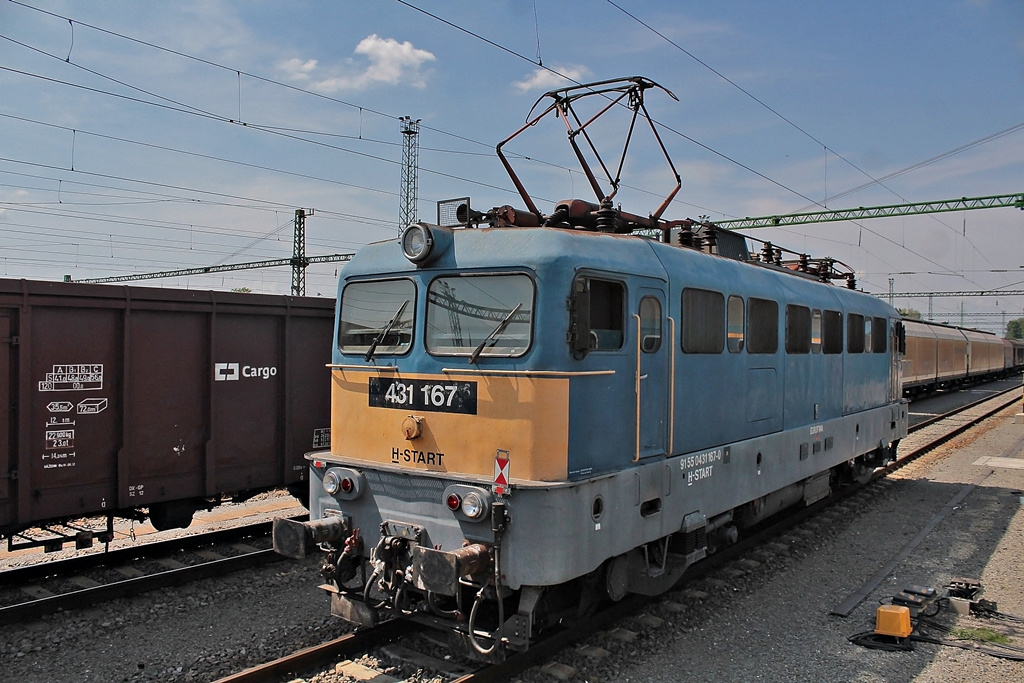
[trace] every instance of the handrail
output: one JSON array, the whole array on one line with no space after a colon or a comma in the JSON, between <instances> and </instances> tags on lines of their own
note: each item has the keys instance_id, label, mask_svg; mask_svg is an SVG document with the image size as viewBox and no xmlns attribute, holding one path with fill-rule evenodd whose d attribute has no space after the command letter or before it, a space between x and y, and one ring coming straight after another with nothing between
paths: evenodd
<instances>
[{"instance_id":1,"label":"handrail","mask_svg":"<svg viewBox=\"0 0 1024 683\"><path fill-rule=\"evenodd\" d=\"M636 389L635 450L635 454L633 462L638 462L640 458L641 426L641 348L642 344L641 335L641 319L639 314L632 314L636 321L637 336L636 347L636 376L635 385Z\"/></svg>"},{"instance_id":2,"label":"handrail","mask_svg":"<svg viewBox=\"0 0 1024 683\"><path fill-rule=\"evenodd\" d=\"M531 376L574 377L612 375L616 374L616 370L572 371L542 370L513 370L466 368L441 368L441 373L453 373L483 375ZM400 372L396 366L374 366L350 364L326 364L325 367L333 369L368 371L379 371ZM415 374L432 374L419 372Z\"/></svg>"},{"instance_id":3,"label":"handrail","mask_svg":"<svg viewBox=\"0 0 1024 683\"><path fill-rule=\"evenodd\" d=\"M525 376L546 376L563 377L586 376L613 375L617 371L611 370L585 371L566 371L522 370L479 369L475 368L442 368L441 373L452 373L494 375Z\"/></svg>"},{"instance_id":4,"label":"handrail","mask_svg":"<svg viewBox=\"0 0 1024 683\"><path fill-rule=\"evenodd\" d=\"M675 335L676 327L674 318L669 315L668 320L671 324L670 345L669 351L670 363L670 412L668 420L669 424L669 441L667 454L670 458L674 452L675 397L675 386L676 376L675 365L676 361L675 346Z\"/></svg>"}]
</instances>

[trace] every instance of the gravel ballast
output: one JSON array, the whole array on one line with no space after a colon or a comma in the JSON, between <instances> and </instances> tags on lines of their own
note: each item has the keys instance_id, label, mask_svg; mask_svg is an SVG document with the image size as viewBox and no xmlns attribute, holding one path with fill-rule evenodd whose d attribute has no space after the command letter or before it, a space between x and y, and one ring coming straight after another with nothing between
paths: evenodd
<instances>
[{"instance_id":1,"label":"gravel ballast","mask_svg":"<svg viewBox=\"0 0 1024 683\"><path fill-rule=\"evenodd\" d=\"M820 535L791 534L776 545L792 547L769 561L782 564L759 581L756 569L739 582L726 580L703 601L678 595L688 609L677 614L661 613L667 626L644 634L647 642L626 667L604 664L602 680L641 681L846 681L999 682L1024 680L1024 664L948 647L917 643L913 652L886 652L862 648L847 641L849 635L873 629L877 605L910 584L929 585L942 590L952 577L978 578L985 588L984 598L996 601L1000 611L1024 617L1024 515L1020 512L1024 470L973 464L984 457L1024 458L1024 425L1013 423L1012 410L1003 413L986 432L958 439L894 476L860 508L846 504L806 526ZM982 480L846 619L829 613L886 564L969 483ZM960 625L979 625L980 620L961 618ZM701 613L690 626L687 611Z\"/></svg>"},{"instance_id":2,"label":"gravel ballast","mask_svg":"<svg viewBox=\"0 0 1024 683\"><path fill-rule=\"evenodd\" d=\"M5 680L27 683L61 681L208 681L335 637L349 630L343 622L329 616L329 602L318 586L319 557L300 562L283 562L189 586L159 591L86 610L48 616L34 623L0 627L0 670Z\"/></svg>"}]
</instances>

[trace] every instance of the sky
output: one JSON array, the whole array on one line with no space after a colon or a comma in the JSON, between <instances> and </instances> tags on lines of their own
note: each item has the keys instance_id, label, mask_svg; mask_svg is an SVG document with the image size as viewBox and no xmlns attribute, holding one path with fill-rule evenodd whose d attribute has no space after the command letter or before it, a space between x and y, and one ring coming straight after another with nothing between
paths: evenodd
<instances>
[{"instance_id":1,"label":"sky","mask_svg":"<svg viewBox=\"0 0 1024 683\"><path fill-rule=\"evenodd\" d=\"M807 0L692 2L661 0L343 0L338 2L181 0L171 3L0 0L0 278L85 279L289 258L295 209L312 210L305 223L307 256L353 253L365 244L398 236L402 182L402 116L420 121L417 217L434 223L437 200L469 196L475 209L524 204L495 154L495 145L522 126L535 102L548 90L617 77L645 76L676 96L652 88L644 98L683 185L664 218L733 218L1024 193L1024 4L1018 0ZM874 294L929 292L1024 291L1024 210L990 209L760 229L750 235L816 257L833 257L856 271L858 287ZM516 172L542 212L564 198L595 199L570 149L562 122L546 117L506 147ZM625 161L617 201L625 212L647 215L675 185L672 172L648 130L638 129ZM897 297L892 302L942 321L1000 332L1008 319L1024 316L1024 295ZM292 271L279 267L140 281L136 285L289 293ZM629 119L614 110L593 126L594 142L615 163ZM333 297L342 262L309 266L306 294Z\"/></svg>"}]
</instances>

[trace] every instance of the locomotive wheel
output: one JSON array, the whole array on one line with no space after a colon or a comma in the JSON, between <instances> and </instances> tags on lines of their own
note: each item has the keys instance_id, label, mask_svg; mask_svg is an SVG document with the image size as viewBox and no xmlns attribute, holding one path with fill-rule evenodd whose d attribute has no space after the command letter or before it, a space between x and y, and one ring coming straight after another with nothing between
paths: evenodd
<instances>
[{"instance_id":1,"label":"locomotive wheel","mask_svg":"<svg viewBox=\"0 0 1024 683\"><path fill-rule=\"evenodd\" d=\"M626 595L628 584L628 567L627 554L623 554L609 559L605 572L605 594L614 602L618 602Z\"/></svg>"},{"instance_id":2,"label":"locomotive wheel","mask_svg":"<svg viewBox=\"0 0 1024 683\"><path fill-rule=\"evenodd\" d=\"M851 475L854 481L860 484L865 484L870 480L875 468L865 465L862 461L858 460L853 466L851 471Z\"/></svg>"}]
</instances>

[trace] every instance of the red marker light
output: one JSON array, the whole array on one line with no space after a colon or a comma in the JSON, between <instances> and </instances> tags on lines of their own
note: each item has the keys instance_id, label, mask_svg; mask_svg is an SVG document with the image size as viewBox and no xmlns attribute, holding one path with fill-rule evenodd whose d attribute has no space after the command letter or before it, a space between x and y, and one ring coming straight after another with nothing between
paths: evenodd
<instances>
[{"instance_id":1,"label":"red marker light","mask_svg":"<svg viewBox=\"0 0 1024 683\"><path fill-rule=\"evenodd\" d=\"M315 460L311 463L313 467L319 469L326 467L326 462L324 461L319 460Z\"/></svg>"},{"instance_id":2,"label":"red marker light","mask_svg":"<svg viewBox=\"0 0 1024 683\"><path fill-rule=\"evenodd\" d=\"M446 505L450 510L455 511L459 509L461 505L461 497L454 493L452 493L447 496Z\"/></svg>"},{"instance_id":3,"label":"red marker light","mask_svg":"<svg viewBox=\"0 0 1024 683\"><path fill-rule=\"evenodd\" d=\"M341 490L345 493L351 493L354 487L354 484L351 478L346 477L341 480L340 484Z\"/></svg>"}]
</instances>

